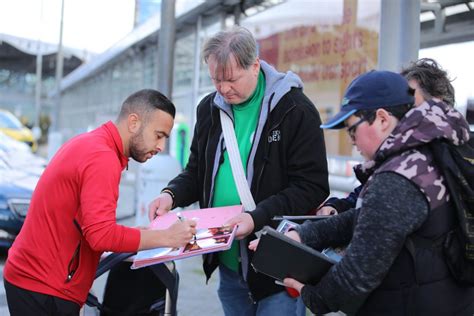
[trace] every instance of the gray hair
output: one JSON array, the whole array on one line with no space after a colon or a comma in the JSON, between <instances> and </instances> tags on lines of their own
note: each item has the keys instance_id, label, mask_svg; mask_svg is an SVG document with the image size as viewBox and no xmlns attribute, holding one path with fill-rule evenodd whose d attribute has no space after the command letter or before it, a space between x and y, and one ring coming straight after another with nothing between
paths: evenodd
<instances>
[{"instance_id":1,"label":"gray hair","mask_svg":"<svg viewBox=\"0 0 474 316\"><path fill-rule=\"evenodd\" d=\"M239 67L243 69L248 69L255 61L257 57L257 48L256 41L251 32L245 28L240 26L236 26L229 30L219 32L208 40L205 44L203 50L203 57L206 64L211 55L214 57L218 65L218 69L224 73L226 72L227 65L230 60L231 56L234 56L236 62Z\"/></svg>"}]
</instances>

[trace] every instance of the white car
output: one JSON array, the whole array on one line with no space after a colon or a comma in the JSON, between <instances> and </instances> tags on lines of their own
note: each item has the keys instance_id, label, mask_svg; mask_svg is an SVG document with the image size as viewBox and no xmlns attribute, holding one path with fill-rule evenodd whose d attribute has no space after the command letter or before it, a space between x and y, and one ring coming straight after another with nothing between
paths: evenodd
<instances>
[{"instance_id":1,"label":"white car","mask_svg":"<svg viewBox=\"0 0 474 316\"><path fill-rule=\"evenodd\" d=\"M47 164L46 159L32 153L30 147L24 143L16 140L0 132L0 156L12 169L16 170L20 170L24 172L32 174L39 177L42 173Z\"/></svg>"}]
</instances>

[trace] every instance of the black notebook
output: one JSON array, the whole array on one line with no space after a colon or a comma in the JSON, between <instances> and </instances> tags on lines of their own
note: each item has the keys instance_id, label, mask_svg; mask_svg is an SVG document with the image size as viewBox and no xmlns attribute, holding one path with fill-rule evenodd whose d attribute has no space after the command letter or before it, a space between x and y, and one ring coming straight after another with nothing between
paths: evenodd
<instances>
[{"instance_id":1,"label":"black notebook","mask_svg":"<svg viewBox=\"0 0 474 316\"><path fill-rule=\"evenodd\" d=\"M280 281L287 277L293 278L305 284L317 284L330 268L336 261L313 249L286 236L267 226L263 229L257 249L252 260L252 266L256 271L267 275Z\"/></svg>"}]
</instances>

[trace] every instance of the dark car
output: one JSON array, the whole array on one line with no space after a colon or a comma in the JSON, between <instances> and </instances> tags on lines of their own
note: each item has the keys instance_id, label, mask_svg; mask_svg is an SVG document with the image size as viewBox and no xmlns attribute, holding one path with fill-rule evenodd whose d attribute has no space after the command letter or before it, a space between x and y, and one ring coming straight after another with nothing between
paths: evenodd
<instances>
[{"instance_id":1,"label":"dark car","mask_svg":"<svg viewBox=\"0 0 474 316\"><path fill-rule=\"evenodd\" d=\"M20 231L27 213L33 189L33 183L37 181L37 177L34 177L22 171L13 169L0 157L0 248L9 248Z\"/></svg>"}]
</instances>

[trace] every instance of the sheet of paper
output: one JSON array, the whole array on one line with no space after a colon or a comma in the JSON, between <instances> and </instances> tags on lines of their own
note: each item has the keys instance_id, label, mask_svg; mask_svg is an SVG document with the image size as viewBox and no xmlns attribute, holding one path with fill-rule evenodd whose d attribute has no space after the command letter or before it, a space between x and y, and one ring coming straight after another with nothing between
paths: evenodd
<instances>
[{"instance_id":1,"label":"sheet of paper","mask_svg":"<svg viewBox=\"0 0 474 316\"><path fill-rule=\"evenodd\" d=\"M195 238L191 239L186 246L179 248L158 248L140 251L137 254L132 265L132 270L143 267L168 261L182 259L197 255L229 249L235 236L237 227L233 227L223 226L228 220L242 212L242 206L236 206L202 209L180 212L181 217L197 220L197 230ZM150 226L151 229L166 229L178 220L177 213L169 212L168 214L159 217L152 222Z\"/></svg>"}]
</instances>

